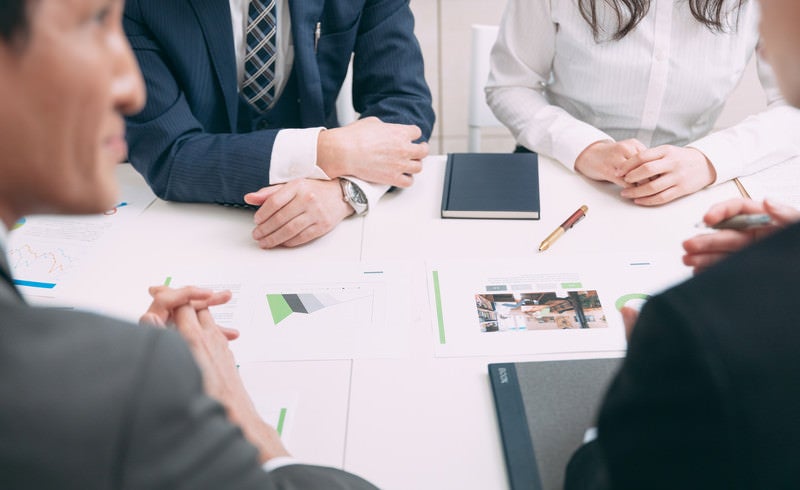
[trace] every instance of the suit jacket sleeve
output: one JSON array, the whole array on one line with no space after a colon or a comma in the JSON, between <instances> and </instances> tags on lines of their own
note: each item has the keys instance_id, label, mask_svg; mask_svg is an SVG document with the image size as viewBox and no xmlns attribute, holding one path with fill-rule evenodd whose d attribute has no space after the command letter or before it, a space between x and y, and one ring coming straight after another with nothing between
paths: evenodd
<instances>
[{"instance_id":1,"label":"suit jacket sleeve","mask_svg":"<svg viewBox=\"0 0 800 490\"><path fill-rule=\"evenodd\" d=\"M701 342L696 338L697 322L692 316L691 299L681 298L680 291L674 290L647 303L634 330L624 365L610 387L600 413L596 448L584 448L573 457L567 475L568 490L595 488L597 479L607 479L607 489L739 488L726 447L731 447L722 424L726 414L708 353L700 348Z\"/></svg>"},{"instance_id":2,"label":"suit jacket sleeve","mask_svg":"<svg viewBox=\"0 0 800 490\"><path fill-rule=\"evenodd\" d=\"M159 197L167 200L243 204L243 195L269 184L269 164L278 129L233 134L222 91L231 87L219 87L212 68L205 66L200 68L192 63L209 63L204 38L194 18L195 13L183 4L130 0L125 7L124 27L145 76L148 99L145 109L139 114L128 118L128 140L131 151L130 159ZM321 83L325 109L300 108L312 112L313 126L336 123L325 111L332 111L350 56L354 52L354 106L364 117L375 116L384 121L419 125L424 139L429 139L434 121L430 92L424 78L422 54L413 32L414 22L407 0L370 0L353 15L359 35L351 37L345 32L323 32L318 53L305 44L314 42L311 38L295 40L295 64L313 73L318 68L317 78L311 77L312 83ZM235 55L216 51L214 63L233 63ZM342 14L353 7L343 2L330 7L331 15ZM301 92L320 90L315 86L301 88ZM183 23L174 20L192 16ZM221 23L220 30L230 29ZM320 65L311 70L310 64Z\"/></svg>"},{"instance_id":3,"label":"suit jacket sleeve","mask_svg":"<svg viewBox=\"0 0 800 490\"><path fill-rule=\"evenodd\" d=\"M144 361L139 378L131 390L130 410L122 439L120 474L121 488L206 489L291 489L298 488L369 489L374 487L358 477L333 468L299 465L284 467L269 473L264 471L259 463L256 449L246 441L239 428L229 422L222 406L204 394L200 374L186 346L178 336L169 332L165 335L152 335L150 354Z\"/></svg>"},{"instance_id":4,"label":"suit jacket sleeve","mask_svg":"<svg viewBox=\"0 0 800 490\"><path fill-rule=\"evenodd\" d=\"M193 61L184 53L199 46L205 49L203 36L198 33L181 32L190 24L174 23L169 16L194 15L192 11L163 12L169 6L154 2L145 8L140 7L141 0L130 0L125 6L124 27L145 77L148 98L144 111L127 119L128 141L131 151L130 160L158 196L166 200L244 204L243 195L269 184L269 163L277 129L234 135L228 122L226 106L212 71L204 72L190 65ZM192 93L186 93L178 76L192 77ZM191 107L204 111L202 117L196 117ZM189 35L198 37L190 42L184 39Z\"/></svg>"},{"instance_id":5,"label":"suit jacket sleeve","mask_svg":"<svg viewBox=\"0 0 800 490\"><path fill-rule=\"evenodd\" d=\"M368 0L363 9L353 59L353 102L355 110L363 117L374 116L385 122L417 125L422 130L422 140L428 140L431 134L435 118L432 108L431 94L424 77L424 61L419 44L414 34L414 19L407 0Z\"/></svg>"},{"instance_id":6,"label":"suit jacket sleeve","mask_svg":"<svg viewBox=\"0 0 800 490\"><path fill-rule=\"evenodd\" d=\"M564 481L564 490L609 490L605 461L596 439L579 447L573 455L568 464Z\"/></svg>"}]
</instances>

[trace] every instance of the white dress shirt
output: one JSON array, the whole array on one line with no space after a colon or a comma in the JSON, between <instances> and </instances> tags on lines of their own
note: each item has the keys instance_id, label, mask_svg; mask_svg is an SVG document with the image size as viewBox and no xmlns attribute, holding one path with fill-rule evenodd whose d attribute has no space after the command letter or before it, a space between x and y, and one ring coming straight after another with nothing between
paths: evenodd
<instances>
[{"instance_id":1,"label":"white dress shirt","mask_svg":"<svg viewBox=\"0 0 800 490\"><path fill-rule=\"evenodd\" d=\"M317 164L317 142L319 133L326 128L284 129L279 131L274 143L270 161L269 184L284 183L297 178L308 178L326 180L331 179ZM288 0L276 0L277 31L276 36L277 55L275 69L275 101L278 100L286 85L292 69L294 60L294 50L291 32L291 20ZM250 0L229 0L233 32L239 90L241 90L244 77L244 60L247 46L246 33ZM364 193L372 209L383 194L389 189L389 185L379 185L370 183L348 176Z\"/></svg>"},{"instance_id":2,"label":"white dress shirt","mask_svg":"<svg viewBox=\"0 0 800 490\"><path fill-rule=\"evenodd\" d=\"M491 71L486 90L488 103L496 115L511 131L520 145L553 157L573 170L575 161L584 148L599 140L637 138L649 147L664 144L693 147L704 153L716 168L718 182L749 174L800 154L800 140L795 133L800 124L800 112L784 104L769 67L759 58L759 76L766 93L768 109L728 129L709 134L731 92L736 87L758 43L758 10L756 1L747 2L739 14L738 29L715 34L692 17L686 0L653 0L648 13L634 30L620 41L606 40L595 42L592 31L573 1L545 0L509 0L491 57ZM616 18L604 1L596 1L605 36L615 32ZM735 22L735 12L728 19Z\"/></svg>"}]
</instances>

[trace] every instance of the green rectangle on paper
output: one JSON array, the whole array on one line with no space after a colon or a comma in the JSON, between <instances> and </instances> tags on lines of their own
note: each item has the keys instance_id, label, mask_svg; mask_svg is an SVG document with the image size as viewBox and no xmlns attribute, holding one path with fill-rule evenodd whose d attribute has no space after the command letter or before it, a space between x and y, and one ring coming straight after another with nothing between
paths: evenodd
<instances>
[{"instance_id":1,"label":"green rectangle on paper","mask_svg":"<svg viewBox=\"0 0 800 490\"><path fill-rule=\"evenodd\" d=\"M490 286L486 286L486 291L489 292L507 291L507 286L505 285L488 285Z\"/></svg>"},{"instance_id":2,"label":"green rectangle on paper","mask_svg":"<svg viewBox=\"0 0 800 490\"><path fill-rule=\"evenodd\" d=\"M289 316L293 311L283 294L267 294L267 299L274 323L276 325Z\"/></svg>"},{"instance_id":3,"label":"green rectangle on paper","mask_svg":"<svg viewBox=\"0 0 800 490\"><path fill-rule=\"evenodd\" d=\"M276 430L280 437L282 435L282 431L284 426L287 409L285 408L281 408L280 412L279 419L276 425Z\"/></svg>"},{"instance_id":4,"label":"green rectangle on paper","mask_svg":"<svg viewBox=\"0 0 800 490\"><path fill-rule=\"evenodd\" d=\"M580 289L583 287L581 282L573 282L571 283L562 283L561 286L564 289Z\"/></svg>"},{"instance_id":5,"label":"green rectangle on paper","mask_svg":"<svg viewBox=\"0 0 800 490\"><path fill-rule=\"evenodd\" d=\"M439 281L438 271L433 271L434 291L437 314L438 327L439 333L439 338L440 344L445 344L446 342L444 326L443 319L443 314L441 302L441 297Z\"/></svg>"}]
</instances>

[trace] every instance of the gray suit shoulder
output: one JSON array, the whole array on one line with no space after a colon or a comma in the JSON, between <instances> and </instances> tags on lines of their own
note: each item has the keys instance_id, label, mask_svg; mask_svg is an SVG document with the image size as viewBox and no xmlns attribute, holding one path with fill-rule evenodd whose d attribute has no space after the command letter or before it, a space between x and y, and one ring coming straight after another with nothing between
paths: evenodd
<instances>
[{"instance_id":1,"label":"gray suit shoulder","mask_svg":"<svg viewBox=\"0 0 800 490\"><path fill-rule=\"evenodd\" d=\"M337 490L369 490L378 488L367 481L355 475L334 468L299 464L285 466L271 472L270 474L277 487L283 490L302 490L314 489Z\"/></svg>"},{"instance_id":2,"label":"gray suit shoulder","mask_svg":"<svg viewBox=\"0 0 800 490\"><path fill-rule=\"evenodd\" d=\"M0 400L0 425L4 427L4 444L0 446L0 481L14 483L10 488L112 488L125 428L124 416L136 395L135 387L145 361L158 339L171 337L160 332L89 313L35 308L19 303L0 303Z\"/></svg>"},{"instance_id":3,"label":"gray suit shoulder","mask_svg":"<svg viewBox=\"0 0 800 490\"><path fill-rule=\"evenodd\" d=\"M201 374L185 342L175 332L143 327L88 313L33 308L20 304L0 303L0 425L5 428L0 449L0 481L11 488L66 489L102 488L227 489L360 489L375 488L363 480L340 470L297 464L267 474L258 462L256 449L245 439L240 429L229 421L223 407L204 393Z\"/></svg>"}]
</instances>

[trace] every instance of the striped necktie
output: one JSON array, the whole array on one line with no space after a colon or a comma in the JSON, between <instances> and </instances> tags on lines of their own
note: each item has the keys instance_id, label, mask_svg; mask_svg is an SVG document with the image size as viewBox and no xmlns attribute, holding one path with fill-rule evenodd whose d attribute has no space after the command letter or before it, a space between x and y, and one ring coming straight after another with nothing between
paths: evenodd
<instances>
[{"instance_id":1,"label":"striped necktie","mask_svg":"<svg viewBox=\"0 0 800 490\"><path fill-rule=\"evenodd\" d=\"M264 113L270 108L275 96L275 67L277 55L276 50L276 15L275 0L251 0L249 7L246 35L247 48L244 60L244 80L241 92L249 103L259 112Z\"/></svg>"}]
</instances>

